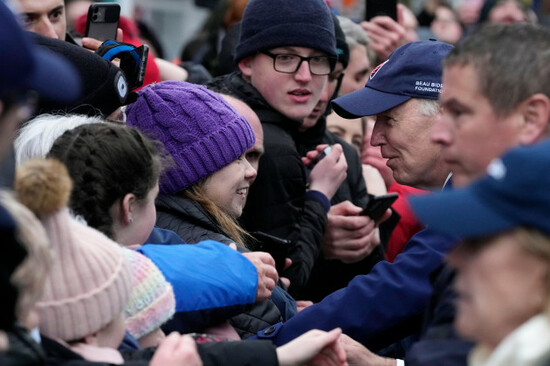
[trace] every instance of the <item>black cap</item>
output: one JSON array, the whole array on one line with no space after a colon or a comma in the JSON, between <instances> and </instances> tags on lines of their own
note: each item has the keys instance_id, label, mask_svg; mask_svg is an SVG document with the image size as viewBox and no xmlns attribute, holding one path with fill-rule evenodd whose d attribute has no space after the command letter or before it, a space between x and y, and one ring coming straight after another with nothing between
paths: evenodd
<instances>
[{"instance_id":1,"label":"black cap","mask_svg":"<svg viewBox=\"0 0 550 366\"><path fill-rule=\"evenodd\" d=\"M76 67L82 80L83 97L74 103L66 104L47 102L41 102L38 106L38 113L54 113L59 111L106 117L118 108L131 102L128 84L123 71L109 61L84 48L68 42L42 36L38 34L34 34L35 41L38 45L63 56Z\"/></svg>"}]
</instances>

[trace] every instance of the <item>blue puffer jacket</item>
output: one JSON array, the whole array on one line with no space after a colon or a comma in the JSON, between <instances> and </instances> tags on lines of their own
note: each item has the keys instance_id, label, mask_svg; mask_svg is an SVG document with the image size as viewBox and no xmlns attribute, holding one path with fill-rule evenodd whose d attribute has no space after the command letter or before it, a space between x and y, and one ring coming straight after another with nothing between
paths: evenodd
<instances>
[{"instance_id":1,"label":"blue puffer jacket","mask_svg":"<svg viewBox=\"0 0 550 366\"><path fill-rule=\"evenodd\" d=\"M160 245L156 244L147 244L137 249L153 261L172 285L174 290L176 301L176 312L173 318L162 328L166 331L174 330L184 333L197 332L226 320L227 318L243 312L254 303L257 289L257 272L255 266L241 254L225 245L214 241L204 241L194 245L186 244ZM215 271L209 270L215 265Z\"/></svg>"}]
</instances>

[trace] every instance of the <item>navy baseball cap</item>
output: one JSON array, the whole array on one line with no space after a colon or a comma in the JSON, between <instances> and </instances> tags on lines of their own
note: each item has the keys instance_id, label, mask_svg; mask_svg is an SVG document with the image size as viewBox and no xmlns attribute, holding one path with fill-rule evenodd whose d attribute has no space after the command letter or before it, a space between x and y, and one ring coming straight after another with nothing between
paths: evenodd
<instances>
[{"instance_id":1,"label":"navy baseball cap","mask_svg":"<svg viewBox=\"0 0 550 366\"><path fill-rule=\"evenodd\" d=\"M45 50L39 48L33 44L29 36L18 23L15 16L4 3L0 0L0 49L2 53L0 60L0 97L13 91L35 90L41 98L63 102L70 102L80 97L80 79L73 66L63 58Z\"/></svg>"},{"instance_id":2,"label":"navy baseball cap","mask_svg":"<svg viewBox=\"0 0 550 366\"><path fill-rule=\"evenodd\" d=\"M536 145L515 148L500 158L493 160L487 169L487 175L465 188L445 191L423 196L411 197L409 201L418 218L432 230L464 238L473 238L495 234L518 227L531 227L550 235L550 221L548 217L550 208L550 140Z\"/></svg>"},{"instance_id":3,"label":"navy baseball cap","mask_svg":"<svg viewBox=\"0 0 550 366\"><path fill-rule=\"evenodd\" d=\"M453 47L449 44L433 40L412 42L404 45L395 50L386 61L376 67L372 72L364 88L338 98L331 102L335 112L344 118L353 119L365 116L375 115L395 107L413 98L437 100L442 87L442 61Z\"/></svg>"}]
</instances>

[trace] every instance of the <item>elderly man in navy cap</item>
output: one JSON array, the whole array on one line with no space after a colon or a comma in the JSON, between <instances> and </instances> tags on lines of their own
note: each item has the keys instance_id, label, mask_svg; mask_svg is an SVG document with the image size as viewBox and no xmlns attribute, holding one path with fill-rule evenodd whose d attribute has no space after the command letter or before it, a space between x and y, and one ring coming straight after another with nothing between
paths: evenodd
<instances>
[{"instance_id":1,"label":"elderly man in navy cap","mask_svg":"<svg viewBox=\"0 0 550 366\"><path fill-rule=\"evenodd\" d=\"M426 189L443 186L450 170L441 157L441 146L430 140L430 131L439 113L438 97L441 90L442 59L453 46L435 41L411 42L401 47L386 61L373 70L365 87L335 100L333 104L335 112L345 118L359 118L365 116L376 116L376 121L371 140L372 145L381 147L382 156L388 160L387 165L392 169L395 180L401 184Z\"/></svg>"}]
</instances>

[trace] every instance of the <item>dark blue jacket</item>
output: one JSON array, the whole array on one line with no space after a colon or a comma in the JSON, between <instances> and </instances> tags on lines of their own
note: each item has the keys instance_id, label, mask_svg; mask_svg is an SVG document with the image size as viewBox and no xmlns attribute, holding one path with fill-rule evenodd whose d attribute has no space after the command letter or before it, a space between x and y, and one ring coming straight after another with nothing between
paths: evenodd
<instances>
[{"instance_id":1,"label":"dark blue jacket","mask_svg":"<svg viewBox=\"0 0 550 366\"><path fill-rule=\"evenodd\" d=\"M328 296L318 303L303 310L288 321L266 329L257 334L259 338L270 338L278 345L284 344L311 329L316 328L326 330L341 327L343 332L375 351L391 344L419 330L422 316L429 302L433 290L430 276L439 268L445 255L455 245L455 240L443 236L426 228L411 238L404 250L396 259L394 263L384 261L377 263L369 274L355 277L346 287Z\"/></svg>"},{"instance_id":2,"label":"dark blue jacket","mask_svg":"<svg viewBox=\"0 0 550 366\"><path fill-rule=\"evenodd\" d=\"M467 366L467 356L475 343L459 338L453 325L456 312L456 294L452 288L455 272L447 264L442 264L432 275L433 293L425 313L420 339L415 342L406 353L405 362L407 366L441 365L446 366Z\"/></svg>"}]
</instances>

